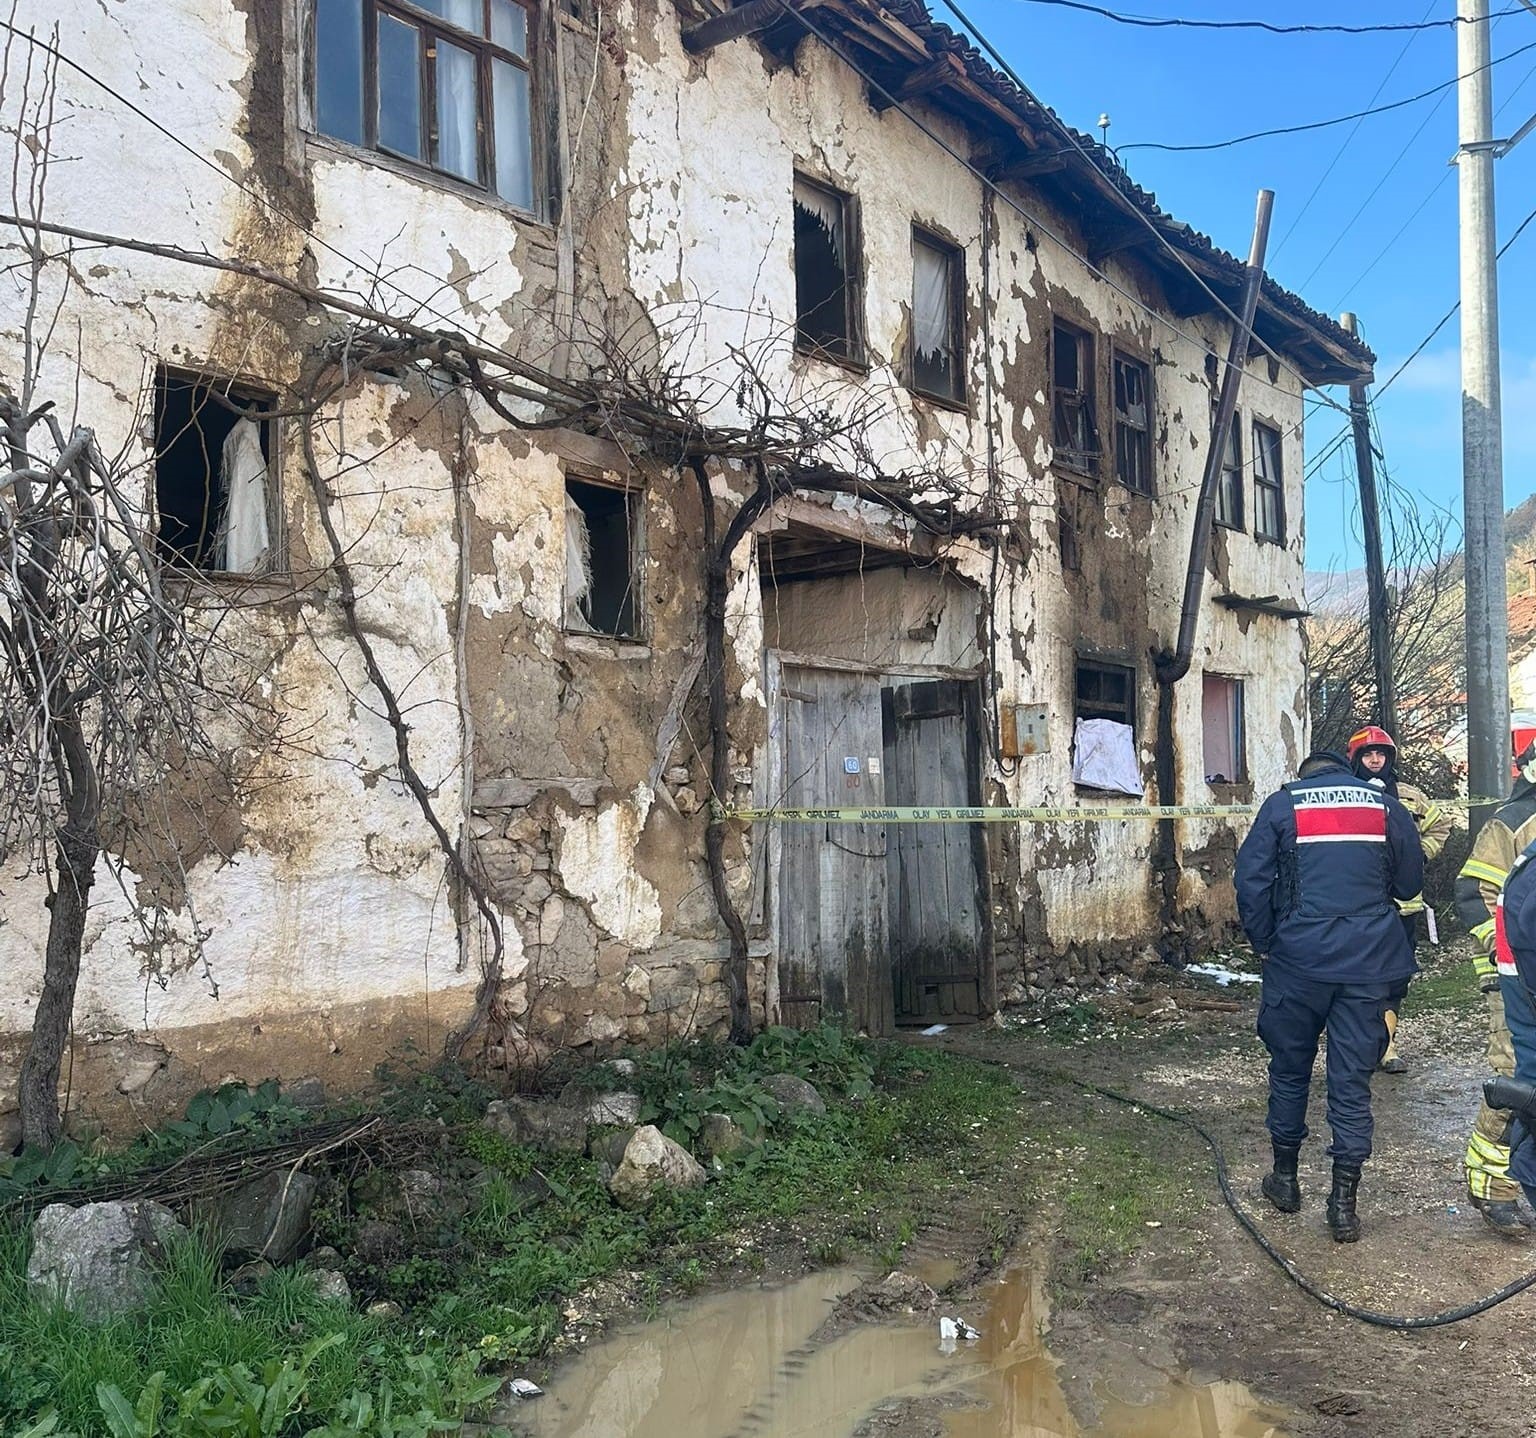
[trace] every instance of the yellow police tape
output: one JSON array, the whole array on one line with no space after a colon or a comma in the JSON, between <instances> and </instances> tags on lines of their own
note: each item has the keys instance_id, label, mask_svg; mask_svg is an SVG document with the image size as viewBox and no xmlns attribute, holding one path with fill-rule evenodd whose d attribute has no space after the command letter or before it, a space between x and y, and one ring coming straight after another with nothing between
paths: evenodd
<instances>
[{"instance_id":1,"label":"yellow police tape","mask_svg":"<svg viewBox=\"0 0 1536 1438\"><path fill-rule=\"evenodd\" d=\"M1255 804L1224 805L1109 805L1105 806L951 807L745 808L711 806L714 822L845 823L998 823L1021 822L1104 822L1146 819L1215 818L1255 814L1259 806ZM1502 804L1507 800L1466 798L1434 801L1442 807Z\"/></svg>"}]
</instances>

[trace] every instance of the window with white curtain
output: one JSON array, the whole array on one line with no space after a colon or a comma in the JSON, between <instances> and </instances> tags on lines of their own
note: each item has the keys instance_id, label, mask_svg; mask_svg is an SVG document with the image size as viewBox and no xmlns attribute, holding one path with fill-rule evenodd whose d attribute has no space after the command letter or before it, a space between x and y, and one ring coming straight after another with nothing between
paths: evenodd
<instances>
[{"instance_id":1,"label":"window with white curtain","mask_svg":"<svg viewBox=\"0 0 1536 1438\"><path fill-rule=\"evenodd\" d=\"M319 133L412 161L492 193L525 211L537 209L530 10L515 0L313 0L312 73L314 127Z\"/></svg>"},{"instance_id":2,"label":"window with white curtain","mask_svg":"<svg viewBox=\"0 0 1536 1438\"><path fill-rule=\"evenodd\" d=\"M796 174L793 190L794 264L796 291L796 345L801 351L832 358L859 361L862 357L858 309L859 271L856 203L853 197Z\"/></svg>"},{"instance_id":3,"label":"window with white curtain","mask_svg":"<svg viewBox=\"0 0 1536 1438\"><path fill-rule=\"evenodd\" d=\"M965 335L963 315L964 285L962 251L924 230L914 227L912 240L913 262L913 289L910 352L910 381L912 389L939 399L961 404L965 397L964 370Z\"/></svg>"}]
</instances>

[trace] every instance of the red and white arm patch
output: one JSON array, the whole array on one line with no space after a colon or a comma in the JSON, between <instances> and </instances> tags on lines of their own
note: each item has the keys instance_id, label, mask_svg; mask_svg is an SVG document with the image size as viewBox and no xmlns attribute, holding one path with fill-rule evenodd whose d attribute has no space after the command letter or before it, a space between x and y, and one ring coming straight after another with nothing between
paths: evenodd
<instances>
[{"instance_id":1,"label":"red and white arm patch","mask_svg":"<svg viewBox=\"0 0 1536 1438\"><path fill-rule=\"evenodd\" d=\"M1351 786L1341 786L1293 791L1298 843L1351 842L1385 843L1387 836L1387 810L1383 797L1368 790Z\"/></svg>"}]
</instances>

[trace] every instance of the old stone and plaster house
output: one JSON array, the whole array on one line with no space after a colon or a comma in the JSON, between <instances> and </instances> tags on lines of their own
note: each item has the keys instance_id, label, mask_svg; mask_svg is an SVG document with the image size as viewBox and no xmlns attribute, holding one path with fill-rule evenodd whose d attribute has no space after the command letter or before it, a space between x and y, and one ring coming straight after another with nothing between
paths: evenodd
<instances>
[{"instance_id":1,"label":"old stone and plaster house","mask_svg":"<svg viewBox=\"0 0 1536 1438\"><path fill-rule=\"evenodd\" d=\"M18 21L61 49L46 218L57 225L236 260L584 383L638 375L701 425L750 426L766 409L839 430L816 472L904 477L948 524L777 468L773 503L745 529L726 570L727 804L1097 804L1107 796L1073 785L1075 720L1128 724L1148 801L1212 804L1264 791L1291 773L1306 743L1304 652L1290 608L1301 592L1303 390L1369 374L1371 354L1292 295L1266 284L1225 477L1191 669L1160 742L1152 654L1172 643L1239 263L1160 211L1107 154L998 74L912 0L755 0L721 16L710 0L22 0ZM229 1074L314 1073L345 1084L410 1044L431 1053L473 1002L486 938L395 765L395 740L345 627L292 399L339 316L259 277L109 243L78 246L44 278L52 323L44 377L106 449L139 465L165 553L189 573L189 601L224 616L299 741L258 760L171 886L135 866L127 890L165 913L172 936L150 955L116 885L97 885L75 1018L74 1095L107 1115L163 1106ZM416 767L505 922L505 972L489 1040L617 1047L723 1023L728 945L706 859L711 727L702 679L706 546L698 475L612 424L517 428L464 385L372 364L315 405L318 460L360 592L356 612L407 712ZM990 1011L1010 988L1092 974L1198 940L1232 919L1230 822L1180 821L1161 859L1150 822L979 826L727 825L725 887L746 925L755 1013L793 1023L841 1014L866 1027ZM0 1031L21 1039L36 995L45 915L37 876L5 874ZM756 482L747 459L706 466L719 533ZM11 366L23 299L4 293Z\"/></svg>"}]
</instances>

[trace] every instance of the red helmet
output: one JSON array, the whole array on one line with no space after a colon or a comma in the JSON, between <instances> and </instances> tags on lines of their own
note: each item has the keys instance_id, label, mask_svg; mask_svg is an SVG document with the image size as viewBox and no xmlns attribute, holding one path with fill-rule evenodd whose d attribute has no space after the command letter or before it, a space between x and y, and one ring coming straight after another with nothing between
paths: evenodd
<instances>
[{"instance_id":1,"label":"red helmet","mask_svg":"<svg viewBox=\"0 0 1536 1438\"><path fill-rule=\"evenodd\" d=\"M1372 725L1364 727L1352 735L1348 741L1347 756L1352 764L1363 749L1380 748L1388 750L1395 756L1397 747L1391 735L1381 727Z\"/></svg>"}]
</instances>

